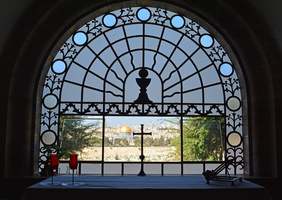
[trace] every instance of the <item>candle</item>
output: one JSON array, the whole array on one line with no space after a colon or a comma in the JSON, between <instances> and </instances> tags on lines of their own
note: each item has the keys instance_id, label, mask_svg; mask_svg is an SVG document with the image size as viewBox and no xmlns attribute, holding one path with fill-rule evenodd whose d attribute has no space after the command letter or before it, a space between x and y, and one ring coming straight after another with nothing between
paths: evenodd
<instances>
[{"instance_id":1,"label":"candle","mask_svg":"<svg viewBox=\"0 0 282 200\"><path fill-rule=\"evenodd\" d=\"M53 170L58 168L59 163L58 154L51 154L50 157L50 168Z\"/></svg>"},{"instance_id":2,"label":"candle","mask_svg":"<svg viewBox=\"0 0 282 200\"><path fill-rule=\"evenodd\" d=\"M74 169L73 170L77 168L78 162L78 158L77 160L78 154L70 154L70 159L69 163L70 169Z\"/></svg>"}]
</instances>

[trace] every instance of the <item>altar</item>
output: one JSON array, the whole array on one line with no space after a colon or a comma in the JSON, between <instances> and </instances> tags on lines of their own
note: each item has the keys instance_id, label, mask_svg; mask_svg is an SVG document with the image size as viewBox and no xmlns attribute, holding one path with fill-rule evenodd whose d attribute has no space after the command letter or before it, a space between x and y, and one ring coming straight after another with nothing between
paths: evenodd
<instances>
[{"instance_id":1,"label":"altar","mask_svg":"<svg viewBox=\"0 0 282 200\"><path fill-rule=\"evenodd\" d=\"M233 186L229 183L225 182L217 182L213 181L209 184L207 184L205 178L201 176L115 176L75 175L74 179L74 183L81 183L72 185L72 176L68 175L55 176L53 180L53 185L49 185L53 179L49 178L36 184L27 188L22 199L25 200L68 200L75 199L79 200L108 199L114 200L118 199L143 200L169 199L171 200L177 197L178 200L186 200L191 199L202 200L200 199L217 200L225 199L232 200L247 200L251 199L262 200L271 200L271 197L266 189L263 187L246 180L236 182Z\"/></svg>"}]
</instances>

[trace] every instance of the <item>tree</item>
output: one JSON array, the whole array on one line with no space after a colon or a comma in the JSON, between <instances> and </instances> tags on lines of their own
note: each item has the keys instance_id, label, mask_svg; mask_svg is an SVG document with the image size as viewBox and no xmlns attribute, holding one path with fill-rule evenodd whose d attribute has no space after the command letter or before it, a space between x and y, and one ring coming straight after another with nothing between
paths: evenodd
<instances>
[{"instance_id":1,"label":"tree","mask_svg":"<svg viewBox=\"0 0 282 200\"><path fill-rule=\"evenodd\" d=\"M129 143L127 139L125 138L117 138L116 140L115 138L114 145L116 147L125 147L129 146Z\"/></svg>"},{"instance_id":2,"label":"tree","mask_svg":"<svg viewBox=\"0 0 282 200\"><path fill-rule=\"evenodd\" d=\"M134 140L134 146L136 147L140 147L141 145L141 138L138 138Z\"/></svg>"},{"instance_id":3,"label":"tree","mask_svg":"<svg viewBox=\"0 0 282 200\"><path fill-rule=\"evenodd\" d=\"M190 117L186 119L188 120L183 119L183 161L217 161L223 159L223 150L224 138L222 134L224 129L224 118L212 117ZM181 151L181 146L179 137L171 139L172 146L175 146L177 155L180 159Z\"/></svg>"},{"instance_id":4,"label":"tree","mask_svg":"<svg viewBox=\"0 0 282 200\"><path fill-rule=\"evenodd\" d=\"M222 154L223 148L223 142L222 140L223 136L221 135L223 131L221 131L223 127L224 123L223 118L220 119L221 123L219 123L219 118L205 117L194 117L187 120L183 121L183 159L187 161L191 161L191 160L195 161L216 160L222 160L223 152Z\"/></svg>"},{"instance_id":5,"label":"tree","mask_svg":"<svg viewBox=\"0 0 282 200\"><path fill-rule=\"evenodd\" d=\"M155 142L153 138L151 137L147 137L145 138L144 139L144 147L156 146L154 144Z\"/></svg>"},{"instance_id":6,"label":"tree","mask_svg":"<svg viewBox=\"0 0 282 200\"><path fill-rule=\"evenodd\" d=\"M105 137L104 139L104 143L106 147L113 146L113 144L112 140L109 139L109 137Z\"/></svg>"},{"instance_id":7,"label":"tree","mask_svg":"<svg viewBox=\"0 0 282 200\"><path fill-rule=\"evenodd\" d=\"M65 148L67 153L82 153L84 148L92 146L101 146L101 142L102 142L100 134L98 132L98 122L97 120L94 124L92 123L86 123L85 119L68 119L64 121L63 127L64 127L63 131L61 135L61 143L63 148Z\"/></svg>"}]
</instances>

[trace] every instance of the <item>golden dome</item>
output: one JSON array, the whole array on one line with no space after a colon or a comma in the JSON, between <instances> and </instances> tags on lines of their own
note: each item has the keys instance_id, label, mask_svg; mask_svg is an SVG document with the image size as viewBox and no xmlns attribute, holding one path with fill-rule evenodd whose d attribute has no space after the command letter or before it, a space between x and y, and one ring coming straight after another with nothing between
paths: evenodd
<instances>
[{"instance_id":1,"label":"golden dome","mask_svg":"<svg viewBox=\"0 0 282 200\"><path fill-rule=\"evenodd\" d=\"M121 127L120 130L121 133L131 133L131 128L129 126L125 125Z\"/></svg>"}]
</instances>

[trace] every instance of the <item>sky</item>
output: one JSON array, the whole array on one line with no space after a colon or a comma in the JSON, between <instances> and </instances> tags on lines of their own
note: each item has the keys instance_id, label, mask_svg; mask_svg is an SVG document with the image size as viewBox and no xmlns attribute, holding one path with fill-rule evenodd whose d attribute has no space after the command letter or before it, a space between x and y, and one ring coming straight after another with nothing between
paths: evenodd
<instances>
[{"instance_id":1,"label":"sky","mask_svg":"<svg viewBox=\"0 0 282 200\"><path fill-rule=\"evenodd\" d=\"M164 118L160 117L139 117L133 116L127 117L123 117L117 116L119 117L106 117L106 121L107 125L114 127L116 127L119 122L119 124L120 126L127 125L130 127L142 124L144 124L144 126L149 126L151 122L152 123L156 126L161 124L163 120L162 119Z\"/></svg>"},{"instance_id":2,"label":"sky","mask_svg":"<svg viewBox=\"0 0 282 200\"><path fill-rule=\"evenodd\" d=\"M156 116L158 117L153 117L145 116L147 117L131 116L126 117L120 116L106 116L105 121L106 119L106 126L115 127L117 127L118 124L121 128L121 126L128 125L129 127L136 126L141 125L139 124L144 124L144 126L150 126L150 123L153 123L154 127L155 126L162 124L167 125L166 119L169 120L176 119L176 117L164 117ZM91 116L92 119L97 119L102 121L102 117L96 117L92 118ZM93 120L95 121L97 120Z\"/></svg>"}]
</instances>

